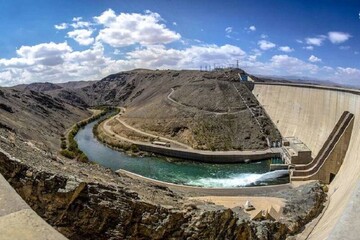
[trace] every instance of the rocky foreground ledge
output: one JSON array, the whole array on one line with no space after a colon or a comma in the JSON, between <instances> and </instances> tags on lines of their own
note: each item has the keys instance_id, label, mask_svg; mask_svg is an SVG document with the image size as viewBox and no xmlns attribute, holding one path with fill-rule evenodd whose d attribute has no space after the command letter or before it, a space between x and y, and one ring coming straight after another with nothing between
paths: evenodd
<instances>
[{"instance_id":1,"label":"rocky foreground ledge","mask_svg":"<svg viewBox=\"0 0 360 240\"><path fill-rule=\"evenodd\" d=\"M44 219L59 232L71 239L284 239L288 236L300 232L305 224L319 214L322 210L326 195L318 183L312 183L286 191L274 192L273 196L285 198L287 201L279 221L251 221L249 216L241 208L227 209L221 206L200 202L191 201L186 194L174 192L167 188L135 180L122 175L118 175L110 170L94 164L79 163L75 161L62 159L38 148L20 137L13 136L6 130L0 128L0 172L24 200Z\"/></svg>"}]
</instances>

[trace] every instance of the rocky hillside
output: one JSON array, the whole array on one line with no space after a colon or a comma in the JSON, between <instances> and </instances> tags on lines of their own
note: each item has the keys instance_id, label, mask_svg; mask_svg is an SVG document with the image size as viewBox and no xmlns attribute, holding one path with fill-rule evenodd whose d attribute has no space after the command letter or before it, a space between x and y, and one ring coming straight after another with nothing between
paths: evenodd
<instances>
[{"instance_id":1,"label":"rocky hillside","mask_svg":"<svg viewBox=\"0 0 360 240\"><path fill-rule=\"evenodd\" d=\"M124 120L142 130L177 140L198 149L213 150L240 150L263 149L268 147L268 141L275 141L281 139L280 134L256 99L251 92L251 84L240 83L238 74L248 74L240 69L227 69L209 72L193 71L158 70L154 71L150 70L140 69L111 75L99 81L85 83L87 82L70 83L58 85L48 83L40 84L32 84L24 88L39 91L60 99L74 106L83 107L102 105L123 106L127 108Z\"/></svg>"},{"instance_id":2,"label":"rocky hillside","mask_svg":"<svg viewBox=\"0 0 360 240\"><path fill-rule=\"evenodd\" d=\"M53 151L58 149L60 145L60 136L68 128L76 122L89 116L90 114L86 109L71 105L59 98L53 97L45 93L48 89L54 89L47 84L37 84L35 90L25 88L21 89L13 88L0 88L0 128L7 129L17 136L27 140L31 144L43 149L48 149ZM59 89L58 88L55 84L55 89Z\"/></svg>"}]
</instances>

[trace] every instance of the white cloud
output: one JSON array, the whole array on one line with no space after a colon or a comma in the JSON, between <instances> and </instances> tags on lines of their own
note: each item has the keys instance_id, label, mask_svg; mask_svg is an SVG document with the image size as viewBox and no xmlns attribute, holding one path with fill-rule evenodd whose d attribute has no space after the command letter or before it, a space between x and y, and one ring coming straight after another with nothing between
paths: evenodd
<instances>
[{"instance_id":1,"label":"white cloud","mask_svg":"<svg viewBox=\"0 0 360 240\"><path fill-rule=\"evenodd\" d=\"M304 42L302 40L298 39L296 39L296 42L302 44Z\"/></svg>"},{"instance_id":2,"label":"white cloud","mask_svg":"<svg viewBox=\"0 0 360 240\"><path fill-rule=\"evenodd\" d=\"M230 33L234 30L233 29L232 27L229 27L225 28L225 30L226 33Z\"/></svg>"},{"instance_id":3,"label":"white cloud","mask_svg":"<svg viewBox=\"0 0 360 240\"><path fill-rule=\"evenodd\" d=\"M269 41L264 40L260 40L259 42L258 40L258 44L260 48L260 49L265 50L266 50L276 47L276 44L273 43Z\"/></svg>"},{"instance_id":4,"label":"white cloud","mask_svg":"<svg viewBox=\"0 0 360 240\"><path fill-rule=\"evenodd\" d=\"M258 49L254 49L250 52L252 53L248 56L248 60L252 62L254 62L258 59L256 58L262 55L262 52Z\"/></svg>"},{"instance_id":5,"label":"white cloud","mask_svg":"<svg viewBox=\"0 0 360 240\"><path fill-rule=\"evenodd\" d=\"M294 50L294 49L288 46L283 46L279 47L279 50L285 52L290 53L288 52L293 52Z\"/></svg>"},{"instance_id":6,"label":"white cloud","mask_svg":"<svg viewBox=\"0 0 360 240\"><path fill-rule=\"evenodd\" d=\"M328 35L329 40L334 44L337 44L342 43L346 41L353 36L350 35L350 34L342 32L329 32Z\"/></svg>"},{"instance_id":7,"label":"white cloud","mask_svg":"<svg viewBox=\"0 0 360 240\"><path fill-rule=\"evenodd\" d=\"M330 72L332 72L334 69L333 68L328 66L324 66L322 69L325 71Z\"/></svg>"},{"instance_id":8,"label":"white cloud","mask_svg":"<svg viewBox=\"0 0 360 240\"><path fill-rule=\"evenodd\" d=\"M306 46L302 48L308 50L313 50L315 48L312 46Z\"/></svg>"},{"instance_id":9,"label":"white cloud","mask_svg":"<svg viewBox=\"0 0 360 240\"><path fill-rule=\"evenodd\" d=\"M73 39L81 45L82 45L86 46L91 44L94 42L94 38L92 37L91 36L93 32L93 30L89 29L76 29L67 33L68 37L72 38Z\"/></svg>"},{"instance_id":10,"label":"white cloud","mask_svg":"<svg viewBox=\"0 0 360 240\"><path fill-rule=\"evenodd\" d=\"M360 69L347 67L348 68L338 67L337 66L335 73L335 74L337 77L338 80L339 78L348 82L359 85L360 75Z\"/></svg>"},{"instance_id":11,"label":"white cloud","mask_svg":"<svg viewBox=\"0 0 360 240\"><path fill-rule=\"evenodd\" d=\"M63 30L68 28L68 25L66 23L62 23L58 25L54 25L54 27L58 30Z\"/></svg>"},{"instance_id":12,"label":"white cloud","mask_svg":"<svg viewBox=\"0 0 360 240\"><path fill-rule=\"evenodd\" d=\"M81 17L75 17L71 20L74 22L69 25L76 29L81 28L88 28L92 25L91 23L86 21L82 21L83 18Z\"/></svg>"},{"instance_id":13,"label":"white cloud","mask_svg":"<svg viewBox=\"0 0 360 240\"><path fill-rule=\"evenodd\" d=\"M128 46L139 43L139 44L144 45L166 44L180 39L181 38L180 34L168 29L165 25L161 23L163 20L159 14L148 11L144 14L132 13L121 13L117 16L113 10L109 9L101 14L100 16L94 18L96 22L104 27L104 28L100 30L96 40L106 43L113 47L121 47Z\"/></svg>"},{"instance_id":14,"label":"white cloud","mask_svg":"<svg viewBox=\"0 0 360 240\"><path fill-rule=\"evenodd\" d=\"M73 80L93 79L97 77L104 76L104 74L109 74L108 68L114 61L104 56L104 49L101 44L96 43L92 48L82 51L74 51L66 42L62 43L44 43L33 46L22 46L17 52L18 57L11 59L0 59L0 85L13 85L23 83L50 81L51 82L61 82Z\"/></svg>"},{"instance_id":15,"label":"white cloud","mask_svg":"<svg viewBox=\"0 0 360 240\"><path fill-rule=\"evenodd\" d=\"M288 56L289 55L276 55L271 58L271 64L270 66L276 69L281 69L285 71L290 74L296 75L297 74L302 74L307 71L314 73L319 69L316 65L306 63L303 61L297 58Z\"/></svg>"},{"instance_id":16,"label":"white cloud","mask_svg":"<svg viewBox=\"0 0 360 240\"><path fill-rule=\"evenodd\" d=\"M80 17L73 17L72 21L77 22L82 20L84 18Z\"/></svg>"},{"instance_id":17,"label":"white cloud","mask_svg":"<svg viewBox=\"0 0 360 240\"><path fill-rule=\"evenodd\" d=\"M342 50L349 50L350 48L350 46L340 46L339 49Z\"/></svg>"},{"instance_id":18,"label":"white cloud","mask_svg":"<svg viewBox=\"0 0 360 240\"><path fill-rule=\"evenodd\" d=\"M64 63L64 56L68 53L72 51L71 47L65 42L63 43L55 43L52 42L48 43L44 43L33 46L23 46L19 48L16 52L18 56L16 58L6 59L0 59L0 67L4 68L12 73L12 76L21 77L29 77L32 73L37 72L41 72L45 69L49 69L55 67Z\"/></svg>"},{"instance_id":19,"label":"white cloud","mask_svg":"<svg viewBox=\"0 0 360 240\"><path fill-rule=\"evenodd\" d=\"M231 45L222 45L224 46L211 45L191 46L181 50L177 49L167 48L163 45L154 45L138 48L132 51L123 53L124 58L117 60L104 56L104 48L101 43L97 42L89 49L82 51L73 51L65 41L64 43L45 43L33 46L27 46L21 47L18 51L18 58L12 59L0 59L0 85L12 85L22 83L28 83L36 81L45 81L62 82L72 80L98 79L112 73L122 70L127 70L135 68L153 68L198 69L199 65L210 64L224 64L233 63L246 57L246 53L238 47ZM121 53L120 50L113 53Z\"/></svg>"},{"instance_id":20,"label":"white cloud","mask_svg":"<svg viewBox=\"0 0 360 240\"><path fill-rule=\"evenodd\" d=\"M116 17L117 17L115 13L112 9L109 9L105 11L99 16L94 17L94 20L97 22L106 26L111 24L112 23L116 21Z\"/></svg>"},{"instance_id":21,"label":"white cloud","mask_svg":"<svg viewBox=\"0 0 360 240\"><path fill-rule=\"evenodd\" d=\"M273 55L269 61L265 62L261 62L257 61L253 62L248 62L240 61L241 67L250 72L254 74L270 75L285 76L312 76L318 74L321 69L317 65L310 63L305 62L297 58L286 55Z\"/></svg>"},{"instance_id":22,"label":"white cloud","mask_svg":"<svg viewBox=\"0 0 360 240\"><path fill-rule=\"evenodd\" d=\"M351 75L356 74L360 76L360 70L355 68L348 68L350 67L346 68L338 67L337 69L338 73L343 74Z\"/></svg>"},{"instance_id":23,"label":"white cloud","mask_svg":"<svg viewBox=\"0 0 360 240\"><path fill-rule=\"evenodd\" d=\"M321 62L322 60L319 58L313 55L311 55L308 60L313 63L317 62Z\"/></svg>"},{"instance_id":24,"label":"white cloud","mask_svg":"<svg viewBox=\"0 0 360 240\"><path fill-rule=\"evenodd\" d=\"M173 49L167 49L163 46L158 45L154 46L150 46L142 49L138 49L134 51L127 53L127 60L133 62L134 67L161 68L197 68L201 65L208 64L216 64L220 63L223 64L232 63L243 58L246 54L243 50L238 47L231 45L224 45L222 46L212 45L192 46L183 50Z\"/></svg>"},{"instance_id":25,"label":"white cloud","mask_svg":"<svg viewBox=\"0 0 360 240\"><path fill-rule=\"evenodd\" d=\"M326 38L326 37L322 35L318 37L308 38L305 39L306 44L310 45L321 46Z\"/></svg>"},{"instance_id":26,"label":"white cloud","mask_svg":"<svg viewBox=\"0 0 360 240\"><path fill-rule=\"evenodd\" d=\"M33 60L37 63L44 65L54 65L60 62L62 62L62 60L61 56L65 53L72 51L71 47L67 44L67 42L57 44L53 42L49 42L51 43L44 43L33 46L23 46L21 47L16 51L18 56L23 59L29 60Z\"/></svg>"},{"instance_id":27,"label":"white cloud","mask_svg":"<svg viewBox=\"0 0 360 240\"><path fill-rule=\"evenodd\" d=\"M171 23L175 26L177 26L177 22L175 22Z\"/></svg>"},{"instance_id":28,"label":"white cloud","mask_svg":"<svg viewBox=\"0 0 360 240\"><path fill-rule=\"evenodd\" d=\"M70 24L72 27L76 29L81 28L87 28L91 26L90 22L80 21Z\"/></svg>"},{"instance_id":29,"label":"white cloud","mask_svg":"<svg viewBox=\"0 0 360 240\"><path fill-rule=\"evenodd\" d=\"M261 33L260 38L264 39L268 38L268 35L264 34L262 34Z\"/></svg>"},{"instance_id":30,"label":"white cloud","mask_svg":"<svg viewBox=\"0 0 360 240\"><path fill-rule=\"evenodd\" d=\"M256 27L253 25L249 27L249 30L252 31L256 31Z\"/></svg>"}]
</instances>

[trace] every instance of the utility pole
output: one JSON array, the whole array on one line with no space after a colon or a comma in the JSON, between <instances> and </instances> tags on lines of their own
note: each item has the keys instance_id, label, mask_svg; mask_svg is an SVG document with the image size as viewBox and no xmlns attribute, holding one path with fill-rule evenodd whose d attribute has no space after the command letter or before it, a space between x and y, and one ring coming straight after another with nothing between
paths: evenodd
<instances>
[{"instance_id":1,"label":"utility pole","mask_svg":"<svg viewBox=\"0 0 360 240\"><path fill-rule=\"evenodd\" d=\"M239 68L239 61L237 59L237 62L236 67Z\"/></svg>"}]
</instances>

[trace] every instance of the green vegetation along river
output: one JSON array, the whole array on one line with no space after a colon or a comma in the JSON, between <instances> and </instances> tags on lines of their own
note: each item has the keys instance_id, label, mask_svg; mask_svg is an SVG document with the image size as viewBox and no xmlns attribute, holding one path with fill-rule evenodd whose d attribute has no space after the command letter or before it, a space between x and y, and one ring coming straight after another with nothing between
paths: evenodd
<instances>
[{"instance_id":1,"label":"green vegetation along river","mask_svg":"<svg viewBox=\"0 0 360 240\"><path fill-rule=\"evenodd\" d=\"M149 178L172 183L205 187L223 187L225 188L255 186L288 183L288 175L286 170L282 170L269 172L270 159L252 163L230 164L216 164L200 163L189 161L169 161L165 158L153 157L131 157L124 153L112 149L99 142L93 134L92 128L100 119L87 125L79 131L75 137L79 147L88 157L90 161L94 162L114 170L123 169Z\"/></svg>"}]
</instances>

